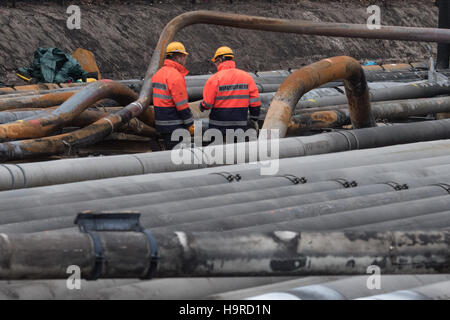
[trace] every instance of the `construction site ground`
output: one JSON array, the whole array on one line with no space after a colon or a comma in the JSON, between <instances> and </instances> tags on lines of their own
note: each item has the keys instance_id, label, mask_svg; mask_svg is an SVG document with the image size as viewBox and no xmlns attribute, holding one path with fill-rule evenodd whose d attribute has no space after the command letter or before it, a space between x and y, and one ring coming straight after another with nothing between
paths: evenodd
<instances>
[{"instance_id":1,"label":"construction site ground","mask_svg":"<svg viewBox=\"0 0 450 320\"><path fill-rule=\"evenodd\" d=\"M66 12L69 2L59 6L56 1L17 1L17 8L6 7L4 0L0 6L1 39L0 44L0 82L20 84L24 82L15 76L16 68L28 65L32 62L34 50L40 47L57 47L71 53L78 47L92 50L102 73L106 78L121 79L142 78L161 32L166 23L179 14L193 10L213 10L268 17L330 22L366 23L368 17L367 6L377 4L381 9L381 25L392 25L432 27L437 26L437 9L432 0L389 1L337 0L317 0L295 1L289 0L241 1L197 0L193 5L191 0L156 0L152 6L149 1L77 1L81 9L81 29L69 30L65 24L69 16ZM330 56L348 55L362 61L371 60L385 63L418 61L429 55L427 43L319 37L235 29L227 27L196 25L184 29L177 36L177 40L183 41L191 54L187 63L191 74L203 74L214 71L214 65L209 61L217 46L228 45L235 50L238 65L249 71L297 68ZM436 44L429 44L434 52Z\"/></svg>"}]
</instances>

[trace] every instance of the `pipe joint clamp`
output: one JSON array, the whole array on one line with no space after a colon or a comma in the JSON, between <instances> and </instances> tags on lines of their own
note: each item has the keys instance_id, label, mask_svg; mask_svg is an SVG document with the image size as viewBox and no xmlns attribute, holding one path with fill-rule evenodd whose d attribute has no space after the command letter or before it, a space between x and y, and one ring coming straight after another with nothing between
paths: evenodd
<instances>
[{"instance_id":1,"label":"pipe joint clamp","mask_svg":"<svg viewBox=\"0 0 450 320\"><path fill-rule=\"evenodd\" d=\"M150 279L154 277L156 273L159 258L157 241L149 230L144 229L140 223L140 213L135 211L109 212L101 212L85 211L78 214L75 221L79 228L80 232L88 234L92 238L95 258L94 267L91 273L85 280L96 280L100 277L105 260L104 250L99 233L103 231L128 232L141 232L147 237L149 245L149 266L147 271L141 279Z\"/></svg>"},{"instance_id":2,"label":"pipe joint clamp","mask_svg":"<svg viewBox=\"0 0 450 320\"><path fill-rule=\"evenodd\" d=\"M392 181L388 181L388 182L383 183L390 186L396 191L406 190L410 188L409 187L407 184L400 184Z\"/></svg>"},{"instance_id":3,"label":"pipe joint clamp","mask_svg":"<svg viewBox=\"0 0 450 320\"><path fill-rule=\"evenodd\" d=\"M358 185L356 181L346 181L348 180L341 178L340 178L333 180L333 181L337 182L343 186L345 188L350 188L357 187Z\"/></svg>"},{"instance_id":4,"label":"pipe joint clamp","mask_svg":"<svg viewBox=\"0 0 450 320\"><path fill-rule=\"evenodd\" d=\"M287 179L292 182L292 183L296 185L297 184L303 184L307 183L307 179L304 177L298 177L294 175L290 174L287 174L283 175L277 175L277 177L283 177Z\"/></svg>"}]
</instances>

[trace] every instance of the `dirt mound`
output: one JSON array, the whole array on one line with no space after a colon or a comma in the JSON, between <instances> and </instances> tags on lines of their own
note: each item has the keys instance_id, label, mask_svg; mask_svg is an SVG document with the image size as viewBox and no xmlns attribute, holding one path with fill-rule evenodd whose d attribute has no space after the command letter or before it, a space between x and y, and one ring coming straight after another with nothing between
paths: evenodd
<instances>
[{"instance_id":1,"label":"dirt mound","mask_svg":"<svg viewBox=\"0 0 450 320\"><path fill-rule=\"evenodd\" d=\"M1 38L0 43L0 81L9 82L17 80L14 74L14 69L31 63L34 50L38 47L58 47L69 52L79 47L93 51L104 77L118 79L143 77L159 35L166 23L176 16L186 11L203 9L280 18L335 22L365 23L368 16L366 9L368 4L379 4L382 9L382 24L425 27L437 27L437 9L432 1L364 1L360 0L340 1L321 0L299 1L280 0L254 1L240 1L196 0L194 5L191 0L169 1L154 1L153 6L150 1L94 1L81 1L81 30L69 30L66 25L67 17L67 6L62 6L50 1L39 4L32 1L18 1L16 9L0 7ZM340 55L349 55L362 60L366 59L387 62L397 61L422 60L428 56L427 44L411 42L333 38L274 33L204 25L189 26L177 35L177 40L183 41L191 53L188 67L192 74L206 73L215 70L209 60L215 49L221 45L227 45L236 50L238 66L251 71L284 68L297 68L325 57Z\"/></svg>"}]
</instances>

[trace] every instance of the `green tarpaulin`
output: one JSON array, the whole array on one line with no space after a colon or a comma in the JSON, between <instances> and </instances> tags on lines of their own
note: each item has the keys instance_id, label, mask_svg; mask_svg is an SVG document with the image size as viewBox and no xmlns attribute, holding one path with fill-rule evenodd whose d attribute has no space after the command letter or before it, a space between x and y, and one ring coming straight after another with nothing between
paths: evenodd
<instances>
[{"instance_id":1,"label":"green tarpaulin","mask_svg":"<svg viewBox=\"0 0 450 320\"><path fill-rule=\"evenodd\" d=\"M27 74L39 82L52 83L76 82L76 80L86 78L87 72L83 70L80 64L70 55L57 48L38 48L34 53L34 61L30 66L21 68L18 69L20 73Z\"/></svg>"}]
</instances>

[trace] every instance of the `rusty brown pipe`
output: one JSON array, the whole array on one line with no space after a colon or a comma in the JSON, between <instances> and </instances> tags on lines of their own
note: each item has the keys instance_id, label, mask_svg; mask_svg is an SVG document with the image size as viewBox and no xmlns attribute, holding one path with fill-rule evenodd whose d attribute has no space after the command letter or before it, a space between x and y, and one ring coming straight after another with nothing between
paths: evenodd
<instances>
[{"instance_id":1,"label":"rusty brown pipe","mask_svg":"<svg viewBox=\"0 0 450 320\"><path fill-rule=\"evenodd\" d=\"M96 102L103 99L108 98L114 99L121 104L125 104L129 103L137 98L136 93L126 86L109 80L101 80L88 86L83 90L78 92L65 102L58 108L45 115L41 116L40 115L11 123L0 125L0 140L11 140L27 138L33 138L46 136L53 131L60 128L77 117L87 108Z\"/></svg>"},{"instance_id":2,"label":"rusty brown pipe","mask_svg":"<svg viewBox=\"0 0 450 320\"><path fill-rule=\"evenodd\" d=\"M142 111L142 106L139 99L126 107L115 113L102 118L87 127L72 132L49 137L0 143L0 162L5 161L45 156L65 153L70 154L73 148L90 145L102 140L111 133L117 130L132 119L138 116Z\"/></svg>"},{"instance_id":3,"label":"rusty brown pipe","mask_svg":"<svg viewBox=\"0 0 450 320\"><path fill-rule=\"evenodd\" d=\"M41 95L23 96L16 97L4 99L0 99L0 111L3 111L11 109L34 108L44 108L56 106L61 104L75 94L75 91L66 91L64 92L58 92L45 94Z\"/></svg>"},{"instance_id":4,"label":"rusty brown pipe","mask_svg":"<svg viewBox=\"0 0 450 320\"><path fill-rule=\"evenodd\" d=\"M349 115L348 110L344 109L340 109L338 110L330 110L320 111L295 115L292 118L287 131L287 136L297 135L299 133L305 130L323 128L335 128L350 124L350 119Z\"/></svg>"},{"instance_id":5,"label":"rusty brown pipe","mask_svg":"<svg viewBox=\"0 0 450 320\"><path fill-rule=\"evenodd\" d=\"M437 98L419 99L413 99L378 102L372 103L371 107L374 118L378 120L391 120L406 119L412 116L423 116L429 114L433 114L450 112L450 97L435 97ZM298 113L294 114L291 120L287 135L295 135L305 129L329 127L334 128L350 124L351 121L347 106L342 105L319 108L311 108L303 109Z\"/></svg>"},{"instance_id":6,"label":"rusty brown pipe","mask_svg":"<svg viewBox=\"0 0 450 320\"><path fill-rule=\"evenodd\" d=\"M93 144L106 138L111 133L118 130L122 125L121 117L116 113L103 118L84 128L71 132L49 137L0 143L0 162L13 160L33 158L58 154L71 154L74 148Z\"/></svg>"},{"instance_id":7,"label":"rusty brown pipe","mask_svg":"<svg viewBox=\"0 0 450 320\"><path fill-rule=\"evenodd\" d=\"M57 89L61 87L57 84L55 83L42 83L38 84L29 85L17 86L0 88L0 94L2 94L7 93L7 94L16 92L25 91L33 91L46 90Z\"/></svg>"},{"instance_id":8,"label":"rusty brown pipe","mask_svg":"<svg viewBox=\"0 0 450 320\"><path fill-rule=\"evenodd\" d=\"M274 97L269 108L264 122L263 129L278 129L280 137L285 137L289 125L291 120L291 116L300 98L307 92L328 82L343 79L347 97L352 125L356 128L372 127L376 126L374 118L371 112L368 86L366 81L364 72L360 64L355 59L345 56L341 56L322 60L300 69L291 74L281 85Z\"/></svg>"},{"instance_id":9,"label":"rusty brown pipe","mask_svg":"<svg viewBox=\"0 0 450 320\"><path fill-rule=\"evenodd\" d=\"M193 11L177 16L166 25L161 34L151 59L138 100L128 105L117 114L100 120L88 127L79 136L85 141L97 142L102 137L109 135L110 131L134 117L138 116L145 111L153 114L153 107L146 111L152 100L151 79L163 61L165 49L168 43L172 41L177 32L186 26L199 23L229 26L257 30L315 35L379 39L396 40L422 41L431 42L450 43L450 30L433 28L418 28L383 26L379 29L369 30L366 25L362 25L335 23L322 23L294 20L277 19L209 11ZM86 87L80 92L85 92Z\"/></svg>"},{"instance_id":10,"label":"rusty brown pipe","mask_svg":"<svg viewBox=\"0 0 450 320\"><path fill-rule=\"evenodd\" d=\"M151 86L150 81L153 75L163 63L166 47L174 38L178 31L189 25L198 24L209 24L227 26L247 29L310 35L378 39L450 43L450 30L435 28L424 28L389 26L383 26L379 29L368 29L367 25L363 24L330 23L326 22L314 22L299 20L293 20L270 18L212 11L201 10L184 13L178 16L173 19L166 25L161 34L151 59L142 89L140 93L140 97L143 101L148 100L151 95Z\"/></svg>"},{"instance_id":11,"label":"rusty brown pipe","mask_svg":"<svg viewBox=\"0 0 450 320\"><path fill-rule=\"evenodd\" d=\"M88 126L105 117L108 116L111 111L116 112L121 109L115 108L105 108L105 111L103 111L92 109L88 109L83 112L79 116L66 125L69 126L78 127L82 128ZM134 118L127 123L118 128L118 131L147 137L155 138L157 134L155 129L147 125L138 119Z\"/></svg>"},{"instance_id":12,"label":"rusty brown pipe","mask_svg":"<svg viewBox=\"0 0 450 320\"><path fill-rule=\"evenodd\" d=\"M88 126L104 117L108 116L111 113L117 112L123 108L121 107L95 107L95 103L91 108L85 110L77 117L71 121L66 124L65 127L78 127L80 128ZM132 118L129 122L118 129L119 132L131 133L148 137L156 137L156 130L136 118ZM17 113L17 117L20 117L22 112L26 114L28 113L44 115L44 114L48 114L52 110L57 108L55 106L50 108L34 108L26 109L15 112L11 112L12 114ZM0 112L0 115L4 112Z\"/></svg>"}]
</instances>

